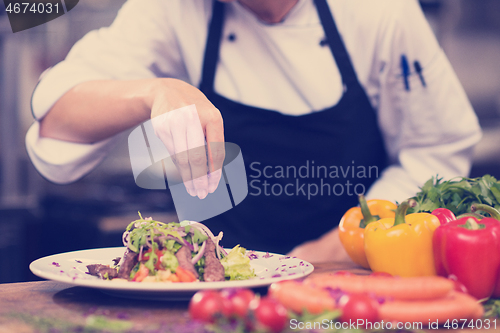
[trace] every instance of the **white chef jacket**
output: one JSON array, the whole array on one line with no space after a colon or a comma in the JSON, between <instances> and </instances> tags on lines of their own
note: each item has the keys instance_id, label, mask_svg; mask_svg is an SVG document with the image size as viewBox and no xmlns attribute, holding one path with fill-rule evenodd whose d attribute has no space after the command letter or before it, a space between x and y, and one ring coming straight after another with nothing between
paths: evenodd
<instances>
[{"instance_id":1,"label":"white chef jacket","mask_svg":"<svg viewBox=\"0 0 500 333\"><path fill-rule=\"evenodd\" d=\"M383 171L368 193L368 197L401 201L415 194L423 183L433 175L448 178L468 175L473 147L480 139L481 132L477 119L467 97L442 50L439 46L416 0L327 0L358 77L375 109L390 160L390 166ZM64 183L75 181L90 171L104 159L117 140L124 139L120 135L92 144L81 144L40 137L38 122L62 95L77 84L90 80L111 79L123 80L162 77L178 78L196 86L200 83L207 28L211 15L212 0L127 0L111 26L90 32L72 48L66 59L51 69L40 81L33 95L32 104L35 121L27 133L26 142L29 155L38 171L51 182ZM312 0L300 0L280 24L267 24L262 22L236 1L228 4L214 88L218 94L240 103L296 115L312 112L335 105L342 96L343 89L340 74L329 48L320 42L326 38ZM401 55L406 55L410 66L409 91L405 89L401 63ZM413 65L417 60L423 68L424 86Z\"/></svg>"}]
</instances>

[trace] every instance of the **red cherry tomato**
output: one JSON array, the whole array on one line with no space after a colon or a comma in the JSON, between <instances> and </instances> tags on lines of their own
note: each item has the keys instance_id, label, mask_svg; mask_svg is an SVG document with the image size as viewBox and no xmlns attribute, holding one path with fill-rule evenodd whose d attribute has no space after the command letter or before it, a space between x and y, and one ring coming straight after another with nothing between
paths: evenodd
<instances>
[{"instance_id":1,"label":"red cherry tomato","mask_svg":"<svg viewBox=\"0 0 500 333\"><path fill-rule=\"evenodd\" d=\"M347 276L351 276L356 275L348 271L337 271L334 273L332 274L334 275Z\"/></svg>"},{"instance_id":2,"label":"red cherry tomato","mask_svg":"<svg viewBox=\"0 0 500 333\"><path fill-rule=\"evenodd\" d=\"M197 320L204 322L209 322L213 323L218 317L225 315L224 310L225 310L223 298L221 296L218 291L212 290L204 290L196 293L191 299L189 305L189 313L192 319Z\"/></svg>"},{"instance_id":3,"label":"red cherry tomato","mask_svg":"<svg viewBox=\"0 0 500 333\"><path fill-rule=\"evenodd\" d=\"M270 297L264 297L262 298L256 298L250 302L249 308L253 315L256 320L256 328L259 329L269 330L274 333L279 333L284 329L286 324L288 320L288 315L287 311L284 306L275 299Z\"/></svg>"},{"instance_id":4,"label":"red cherry tomato","mask_svg":"<svg viewBox=\"0 0 500 333\"><path fill-rule=\"evenodd\" d=\"M365 294L349 294L344 296L339 300L339 304L342 312L340 319L340 321L350 323L361 323L357 320L363 320L364 327L369 322L373 323L378 321L378 303L374 299L369 296Z\"/></svg>"},{"instance_id":5,"label":"red cherry tomato","mask_svg":"<svg viewBox=\"0 0 500 333\"><path fill-rule=\"evenodd\" d=\"M256 297L253 291L249 289L226 289L221 292L222 297L229 302L230 308L229 312L231 316L239 317L240 318L244 318L247 316L250 302Z\"/></svg>"},{"instance_id":6,"label":"red cherry tomato","mask_svg":"<svg viewBox=\"0 0 500 333\"><path fill-rule=\"evenodd\" d=\"M222 304L222 313L225 318L231 318L233 315L233 306L230 300L226 298L222 297L222 295L221 294Z\"/></svg>"},{"instance_id":7,"label":"red cherry tomato","mask_svg":"<svg viewBox=\"0 0 500 333\"><path fill-rule=\"evenodd\" d=\"M379 277L393 277L393 275L389 273L385 272L374 272L369 275L370 276L377 277L381 276Z\"/></svg>"}]
</instances>

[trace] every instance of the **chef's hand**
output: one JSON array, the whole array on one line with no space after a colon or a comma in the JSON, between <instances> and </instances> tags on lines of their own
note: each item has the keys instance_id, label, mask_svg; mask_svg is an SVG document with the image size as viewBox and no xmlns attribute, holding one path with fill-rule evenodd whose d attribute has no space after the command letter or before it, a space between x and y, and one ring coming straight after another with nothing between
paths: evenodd
<instances>
[{"instance_id":1,"label":"chef's hand","mask_svg":"<svg viewBox=\"0 0 500 333\"><path fill-rule=\"evenodd\" d=\"M172 157L178 169L188 193L203 199L210 193L215 192L221 177L221 170L225 155L223 125L222 117L219 111L205 96L202 92L195 87L179 80L173 79L160 79L152 94L151 109L151 117L155 133L165 145Z\"/></svg>"},{"instance_id":2,"label":"chef's hand","mask_svg":"<svg viewBox=\"0 0 500 333\"><path fill-rule=\"evenodd\" d=\"M340 241L338 234L338 228L336 228L318 239L306 242L295 247L291 252L286 255L296 257L312 263L316 263L332 261L340 262L350 261L347 253L344 249Z\"/></svg>"}]
</instances>

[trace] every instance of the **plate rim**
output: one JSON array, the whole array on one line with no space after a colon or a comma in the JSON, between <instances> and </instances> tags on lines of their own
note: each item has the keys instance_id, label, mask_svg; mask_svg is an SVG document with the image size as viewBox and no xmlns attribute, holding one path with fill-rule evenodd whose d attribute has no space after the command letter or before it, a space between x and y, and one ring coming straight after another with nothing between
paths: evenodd
<instances>
[{"instance_id":1,"label":"plate rim","mask_svg":"<svg viewBox=\"0 0 500 333\"><path fill-rule=\"evenodd\" d=\"M268 286L275 282L286 280L294 280L304 278L309 275L314 271L314 265L309 262L296 257L290 257L285 255L260 251L246 250L261 255L267 254L288 260L288 259L299 260L306 268L302 273L284 276L264 278L256 278L244 280L211 282L172 283L150 282L112 281L103 280L96 277L96 279L83 279L62 274L58 274L45 270L39 269L37 266L45 262L57 262L58 258L73 255L89 253L116 251L120 251L122 256L126 248L122 246L120 247L108 247L70 251L51 255L36 259L30 263L29 268L32 273L41 278L53 281L65 283L74 286L80 286L125 293L136 293L141 292L146 294L157 293L168 294L193 293L200 290L211 289L238 288L256 288ZM258 257L260 258L251 260L261 260L266 258ZM109 257L109 262L113 259Z\"/></svg>"}]
</instances>

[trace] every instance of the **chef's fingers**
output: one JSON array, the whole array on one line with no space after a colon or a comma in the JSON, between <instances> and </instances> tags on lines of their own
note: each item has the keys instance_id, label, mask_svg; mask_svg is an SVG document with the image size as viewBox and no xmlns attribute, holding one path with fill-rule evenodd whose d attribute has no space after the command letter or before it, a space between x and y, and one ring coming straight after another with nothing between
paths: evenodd
<instances>
[{"instance_id":1,"label":"chef's fingers","mask_svg":"<svg viewBox=\"0 0 500 333\"><path fill-rule=\"evenodd\" d=\"M207 124L205 129L208 151L208 157L209 159L208 164L210 173L208 179L209 182L208 187L209 193L213 193L217 188L221 178L223 165L225 157L225 150L224 133L222 116L217 111L217 114L211 118Z\"/></svg>"},{"instance_id":2,"label":"chef's fingers","mask_svg":"<svg viewBox=\"0 0 500 333\"><path fill-rule=\"evenodd\" d=\"M218 169L214 171L213 171L208 174L208 191L209 193L213 193L217 188L220 182L220 181L222 174L222 169Z\"/></svg>"},{"instance_id":3,"label":"chef's fingers","mask_svg":"<svg viewBox=\"0 0 500 333\"><path fill-rule=\"evenodd\" d=\"M168 112L159 115L151 119L155 134L161 141L164 144L177 171L177 174L171 169L169 168L169 164L167 161L165 173L169 182L181 178L185 184L186 190L190 194L196 195L193 189L194 187L190 185L191 176L184 171L185 176L182 178L181 168L177 162L176 155L176 150L172 132L172 128L174 129L180 129L185 127L185 123L183 119L179 119L182 114L176 110L173 112ZM184 135L177 130L175 134L179 137L178 141L181 140Z\"/></svg>"},{"instance_id":4,"label":"chef's fingers","mask_svg":"<svg viewBox=\"0 0 500 333\"><path fill-rule=\"evenodd\" d=\"M169 124L168 118L168 114L162 114L151 119L155 135L160 139L167 149L167 150L171 157L175 154L175 150L173 142L173 139Z\"/></svg>"},{"instance_id":5,"label":"chef's fingers","mask_svg":"<svg viewBox=\"0 0 500 333\"><path fill-rule=\"evenodd\" d=\"M208 189L209 193L213 193L217 188L220 182L225 153L224 143L217 142L213 142L207 146L210 147L209 156L210 161L209 163L210 167L210 171L208 179Z\"/></svg>"},{"instance_id":6,"label":"chef's fingers","mask_svg":"<svg viewBox=\"0 0 500 333\"><path fill-rule=\"evenodd\" d=\"M189 158L187 136L187 128L186 119L181 116L177 117L173 117L168 120L173 122L170 125L173 140L174 148L174 152L173 159L178 169L182 179L187 191L192 197L197 195L196 191L194 187Z\"/></svg>"},{"instance_id":7,"label":"chef's fingers","mask_svg":"<svg viewBox=\"0 0 500 333\"><path fill-rule=\"evenodd\" d=\"M207 164L207 155L205 142L205 138L199 117L195 108L193 113L188 114L187 125L187 142L189 150L188 151L189 164L191 169L192 181L196 194L200 199L204 199L208 193L208 182L207 175L208 171Z\"/></svg>"}]
</instances>

